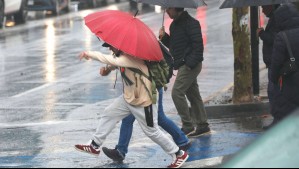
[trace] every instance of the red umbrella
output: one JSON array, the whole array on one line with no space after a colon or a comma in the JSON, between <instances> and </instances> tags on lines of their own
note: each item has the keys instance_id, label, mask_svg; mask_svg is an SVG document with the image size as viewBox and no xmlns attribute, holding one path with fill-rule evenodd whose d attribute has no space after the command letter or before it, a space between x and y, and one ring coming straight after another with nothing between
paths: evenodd
<instances>
[{"instance_id":1,"label":"red umbrella","mask_svg":"<svg viewBox=\"0 0 299 169\"><path fill-rule=\"evenodd\" d=\"M105 42L126 53L144 60L157 61L162 60L163 56L156 37L149 27L137 18L128 13L120 11L114 10L105 10L107 11L96 12L89 15L84 18L86 26L94 33Z\"/></svg>"}]
</instances>

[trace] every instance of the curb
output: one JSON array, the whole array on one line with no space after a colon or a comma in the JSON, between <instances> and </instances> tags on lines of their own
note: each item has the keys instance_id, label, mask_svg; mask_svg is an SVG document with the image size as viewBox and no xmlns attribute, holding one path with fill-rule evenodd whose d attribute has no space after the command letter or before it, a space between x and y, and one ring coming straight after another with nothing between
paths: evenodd
<instances>
[{"instance_id":1,"label":"curb","mask_svg":"<svg viewBox=\"0 0 299 169\"><path fill-rule=\"evenodd\" d=\"M258 103L254 103L238 104L227 104L219 105L207 106L205 107L207 115L208 115L208 119L216 119L220 117L223 118L229 118L239 116L237 117L244 116L255 116L268 115L270 110L269 107L269 102L262 102Z\"/></svg>"},{"instance_id":2,"label":"curb","mask_svg":"<svg viewBox=\"0 0 299 169\"><path fill-rule=\"evenodd\" d=\"M208 118L209 119L225 118L242 117L256 116L269 115L270 109L269 101L267 96L263 96L267 93L263 93L265 89L260 89L260 97L261 101L251 102L253 103L232 104L233 103L226 104L206 105L205 107ZM212 101L221 98L226 97L228 92L233 89L234 86L233 83L230 83L221 90L217 92L213 95L204 100L204 103L207 104ZM260 73L267 70L265 66L266 65L260 65Z\"/></svg>"}]
</instances>

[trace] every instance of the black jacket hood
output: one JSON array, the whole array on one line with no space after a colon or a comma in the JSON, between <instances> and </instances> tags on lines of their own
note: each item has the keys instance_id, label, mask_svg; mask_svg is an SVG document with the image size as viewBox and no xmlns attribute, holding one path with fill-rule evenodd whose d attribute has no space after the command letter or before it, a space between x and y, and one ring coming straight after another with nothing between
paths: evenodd
<instances>
[{"instance_id":1,"label":"black jacket hood","mask_svg":"<svg viewBox=\"0 0 299 169\"><path fill-rule=\"evenodd\" d=\"M280 7L276 10L275 9L274 16L276 24L276 29L277 27L278 31L282 31L290 29L299 28L299 13L297 9L293 4L289 3L290 4L285 4Z\"/></svg>"}]
</instances>

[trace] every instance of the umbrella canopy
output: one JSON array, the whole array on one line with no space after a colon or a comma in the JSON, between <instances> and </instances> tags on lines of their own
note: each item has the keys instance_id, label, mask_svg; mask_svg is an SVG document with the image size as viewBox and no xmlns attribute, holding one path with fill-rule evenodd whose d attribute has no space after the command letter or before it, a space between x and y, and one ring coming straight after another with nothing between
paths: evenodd
<instances>
[{"instance_id":1,"label":"umbrella canopy","mask_svg":"<svg viewBox=\"0 0 299 169\"><path fill-rule=\"evenodd\" d=\"M178 8L193 8L195 9L201 6L206 6L207 4L203 1L205 0L136 0L137 3L144 3L154 5L162 6L164 8L169 8L173 7ZM164 19L165 11L164 9L163 17L162 26L164 26Z\"/></svg>"},{"instance_id":2,"label":"umbrella canopy","mask_svg":"<svg viewBox=\"0 0 299 169\"><path fill-rule=\"evenodd\" d=\"M163 57L158 41L154 34L149 27L137 18L128 13L116 10L105 10L107 11L96 12L89 15L84 18L86 26L98 37L107 43L120 50L126 53L144 60L157 61L161 60Z\"/></svg>"},{"instance_id":3,"label":"umbrella canopy","mask_svg":"<svg viewBox=\"0 0 299 169\"><path fill-rule=\"evenodd\" d=\"M221 4L220 9L225 8L234 8L250 6L261 6L265 5L280 4L284 3L293 2L299 1L299 0L223 0L225 1Z\"/></svg>"},{"instance_id":4,"label":"umbrella canopy","mask_svg":"<svg viewBox=\"0 0 299 169\"><path fill-rule=\"evenodd\" d=\"M137 2L149 4L161 6L165 8L171 7L184 8L195 8L195 9L199 7L199 6L203 6L207 4L203 1L205 0L136 0Z\"/></svg>"}]
</instances>

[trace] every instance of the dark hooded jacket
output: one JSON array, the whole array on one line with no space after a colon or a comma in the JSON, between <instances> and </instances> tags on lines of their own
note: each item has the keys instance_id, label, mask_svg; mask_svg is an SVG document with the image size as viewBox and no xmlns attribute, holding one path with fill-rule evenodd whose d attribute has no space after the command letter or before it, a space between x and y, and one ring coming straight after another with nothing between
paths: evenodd
<instances>
[{"instance_id":1,"label":"dark hooded jacket","mask_svg":"<svg viewBox=\"0 0 299 169\"><path fill-rule=\"evenodd\" d=\"M261 39L263 42L262 53L263 51L263 60L267 67L268 68L272 68L270 67L271 63L271 59L273 47L274 40L277 33L277 31L275 28L275 20L273 16L274 10L280 6L276 5L275 4L274 9L269 16L269 19L266 27L264 31L261 31L259 35Z\"/></svg>"},{"instance_id":2,"label":"dark hooded jacket","mask_svg":"<svg viewBox=\"0 0 299 169\"><path fill-rule=\"evenodd\" d=\"M177 70L181 66L185 64L192 69L196 67L199 63L203 61L203 49L204 51L203 42L201 28L199 21L190 16L186 10L180 16L171 23L170 28L170 37L167 33L161 40L169 49L173 57L174 61L174 69Z\"/></svg>"},{"instance_id":3,"label":"dark hooded jacket","mask_svg":"<svg viewBox=\"0 0 299 169\"><path fill-rule=\"evenodd\" d=\"M275 97L274 102L274 106L273 110L275 114L277 114L282 118L294 111L297 108L299 108L299 71L289 76L282 76L282 83L279 82L280 75L280 71L284 63L290 59L290 56L287 49L287 46L283 38L282 32L286 33L294 56L296 60L296 64L299 69L299 13L296 7L292 4L288 4L282 6L275 11L274 15L276 23L276 26L280 32L276 36L274 43L272 57L272 61L271 65L272 71L272 79L273 83L280 85L280 93Z\"/></svg>"}]
</instances>

